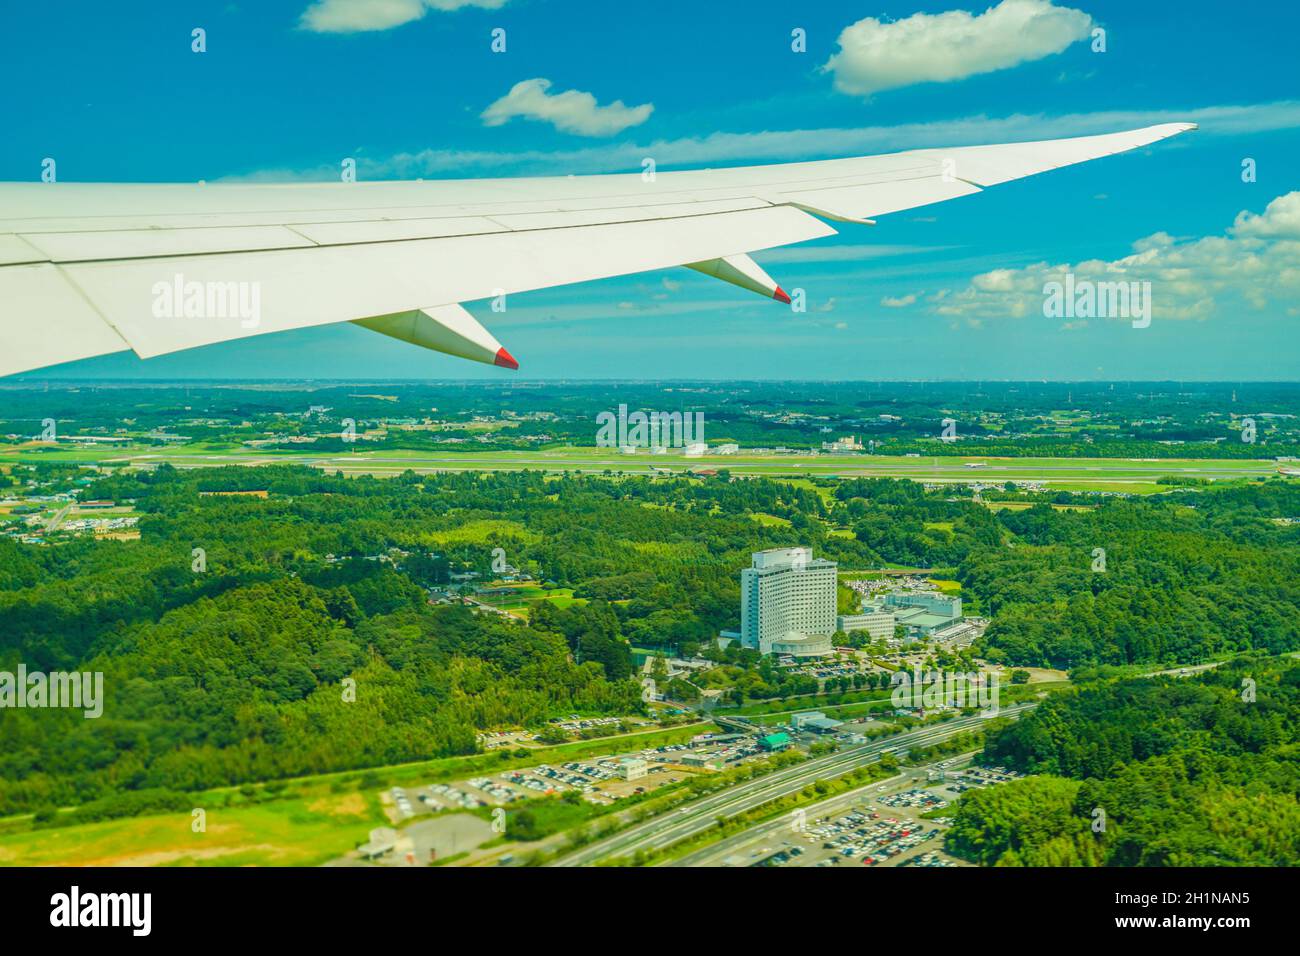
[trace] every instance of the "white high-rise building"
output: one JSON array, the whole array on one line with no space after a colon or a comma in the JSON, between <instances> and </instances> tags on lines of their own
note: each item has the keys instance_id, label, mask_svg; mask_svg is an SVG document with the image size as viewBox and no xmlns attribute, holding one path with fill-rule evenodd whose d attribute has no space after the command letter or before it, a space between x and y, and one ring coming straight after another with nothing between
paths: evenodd
<instances>
[{"instance_id":1,"label":"white high-rise building","mask_svg":"<svg viewBox=\"0 0 1300 956\"><path fill-rule=\"evenodd\" d=\"M836 629L836 596L837 566L835 562L813 558L811 547L763 550L752 555L752 567L741 572L741 646L759 650L763 654L790 654L796 656L816 656L834 653L831 638Z\"/></svg>"}]
</instances>

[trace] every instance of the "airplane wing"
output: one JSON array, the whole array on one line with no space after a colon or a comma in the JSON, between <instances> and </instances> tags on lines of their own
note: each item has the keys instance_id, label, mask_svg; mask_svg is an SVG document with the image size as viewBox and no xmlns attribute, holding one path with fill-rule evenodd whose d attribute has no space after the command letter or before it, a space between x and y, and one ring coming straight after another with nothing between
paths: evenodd
<instances>
[{"instance_id":1,"label":"airplane wing","mask_svg":"<svg viewBox=\"0 0 1300 956\"><path fill-rule=\"evenodd\" d=\"M130 348L143 358L241 337L346 321L437 350L513 368L517 363L459 303L683 264L785 302L787 296L746 253L835 234L832 222L864 223L877 216L977 193L987 186L1147 145L1196 127L1190 124L1168 124L1112 134L1017 144L915 150L878 156L775 165L658 173L542 178L311 184L0 184L0 376Z\"/></svg>"}]
</instances>

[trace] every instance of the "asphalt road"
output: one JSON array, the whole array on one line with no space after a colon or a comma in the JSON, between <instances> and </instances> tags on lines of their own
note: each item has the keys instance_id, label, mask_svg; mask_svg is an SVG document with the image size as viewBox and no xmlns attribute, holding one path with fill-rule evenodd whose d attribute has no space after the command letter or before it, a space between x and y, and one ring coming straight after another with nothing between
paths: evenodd
<instances>
[{"instance_id":1,"label":"asphalt road","mask_svg":"<svg viewBox=\"0 0 1300 956\"><path fill-rule=\"evenodd\" d=\"M852 747L790 767L732 787L635 825L606 839L582 848L549 864L563 867L586 866L607 858L629 856L640 850L653 851L695 835L716 825L716 819L742 813L764 803L798 791L815 780L837 776L878 760L886 753L904 753L917 746L929 745L980 725L986 719L977 715L957 719L890 738ZM1034 706L1035 702L1015 705L1002 710L1000 716L1014 717Z\"/></svg>"},{"instance_id":2,"label":"asphalt road","mask_svg":"<svg viewBox=\"0 0 1300 956\"><path fill-rule=\"evenodd\" d=\"M49 519L44 527L44 532L52 532L58 530L72 508L75 502L70 502L64 506L54 515Z\"/></svg>"}]
</instances>

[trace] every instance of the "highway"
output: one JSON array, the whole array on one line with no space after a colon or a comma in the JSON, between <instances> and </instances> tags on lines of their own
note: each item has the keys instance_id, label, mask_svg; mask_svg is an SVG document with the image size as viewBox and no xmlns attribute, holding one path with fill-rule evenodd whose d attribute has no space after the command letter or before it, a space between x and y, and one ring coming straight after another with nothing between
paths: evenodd
<instances>
[{"instance_id":1,"label":"highway","mask_svg":"<svg viewBox=\"0 0 1300 956\"><path fill-rule=\"evenodd\" d=\"M606 839L581 848L549 865L564 867L587 866L606 858L630 856L639 850L653 851L695 835L716 825L717 819L745 812L761 804L796 792L816 780L838 776L878 760L886 753L905 753L914 747L934 744L963 731L977 728L987 719L976 715L956 719L874 742L855 746L798 764L731 787L635 825ZM1003 709L999 716L1015 717L1037 703L1019 704Z\"/></svg>"},{"instance_id":2,"label":"highway","mask_svg":"<svg viewBox=\"0 0 1300 956\"><path fill-rule=\"evenodd\" d=\"M721 865L730 857L738 856L744 848L779 839L791 832L791 816L787 813L758 823L688 855L663 865L671 867L703 867ZM803 807L807 820L814 821L846 813L870 794L887 789L893 790L906 785L926 786L926 771L922 769L909 769L893 777L876 781ZM980 751L973 751L954 759L970 758Z\"/></svg>"}]
</instances>

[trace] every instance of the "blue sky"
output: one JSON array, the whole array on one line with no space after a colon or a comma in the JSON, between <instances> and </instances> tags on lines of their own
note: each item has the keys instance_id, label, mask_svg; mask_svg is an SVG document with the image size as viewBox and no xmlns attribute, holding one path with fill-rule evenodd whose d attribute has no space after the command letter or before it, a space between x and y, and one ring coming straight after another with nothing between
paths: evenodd
<instances>
[{"instance_id":1,"label":"blue sky","mask_svg":"<svg viewBox=\"0 0 1300 956\"><path fill-rule=\"evenodd\" d=\"M976 196L883 217L875 228L841 225L839 236L755 256L785 288L804 288L809 310L801 314L683 269L512 296L506 314L467 304L519 360L525 378L1099 379L1296 379L1300 355L1300 84L1293 58L1300 8L1272 4L1267 13L1225 12L1223 4L1006 0L1002 3L694 2L619 5L585 0L268 0L239 3L78 3L7 10L0 40L0 180L37 180L43 157L57 158L60 181L166 181L333 178L343 157L356 157L361 178L459 177L637 171L643 156L654 156L660 170L772 162L1104 132L1178 120L1198 122L1202 129L1154 147L989 189ZM127 353L72 364L31 377L493 378L508 374L394 342L350 326L265 336L141 362ZM1145 329L1117 320L1061 321L1041 314L1043 279L1064 271L1096 276L1117 268L1152 282L1153 322ZM207 52L190 51L194 27L206 30ZM806 31L806 53L791 50L794 28ZM505 29L506 52L489 48L495 28ZM1242 161L1255 160L1256 182L1243 182ZM1105 52L1094 52L1096 28L1105 30Z\"/></svg>"}]
</instances>

